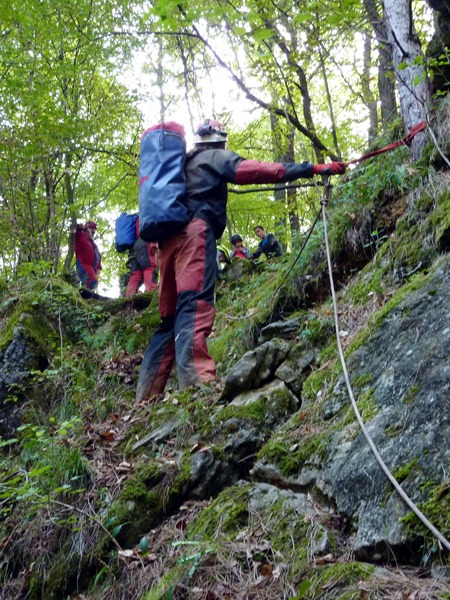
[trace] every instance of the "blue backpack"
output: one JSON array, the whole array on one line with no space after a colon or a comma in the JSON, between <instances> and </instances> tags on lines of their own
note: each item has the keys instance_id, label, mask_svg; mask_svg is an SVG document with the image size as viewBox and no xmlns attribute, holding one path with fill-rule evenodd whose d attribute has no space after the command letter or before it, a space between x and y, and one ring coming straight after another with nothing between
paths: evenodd
<instances>
[{"instance_id":1,"label":"blue backpack","mask_svg":"<svg viewBox=\"0 0 450 600\"><path fill-rule=\"evenodd\" d=\"M138 214L133 214L123 213L115 220L115 250L120 253L126 252L127 250L131 250L136 240L136 223L139 217Z\"/></svg>"},{"instance_id":2,"label":"blue backpack","mask_svg":"<svg viewBox=\"0 0 450 600\"><path fill-rule=\"evenodd\" d=\"M142 135L140 147L139 178L139 195L140 235L146 242L160 242L169 237L184 227L188 222L188 212L184 202L184 198L186 190L185 166L186 146L183 127L174 122L169 122L158 124L146 130Z\"/></svg>"}]
</instances>

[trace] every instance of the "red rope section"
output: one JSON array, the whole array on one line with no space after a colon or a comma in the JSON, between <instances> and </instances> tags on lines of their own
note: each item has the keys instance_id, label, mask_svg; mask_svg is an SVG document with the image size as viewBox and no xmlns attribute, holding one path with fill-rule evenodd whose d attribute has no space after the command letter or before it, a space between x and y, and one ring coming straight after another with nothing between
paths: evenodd
<instances>
[{"instance_id":1,"label":"red rope section","mask_svg":"<svg viewBox=\"0 0 450 600\"><path fill-rule=\"evenodd\" d=\"M427 128L427 121L422 121L422 122L414 126L403 139L390 144L380 149L366 154L358 158L352 160L343 164L347 165L346 166L360 162L361 162L370 158L389 151L403 145L408 145L414 137L416 135L420 132Z\"/></svg>"}]
</instances>

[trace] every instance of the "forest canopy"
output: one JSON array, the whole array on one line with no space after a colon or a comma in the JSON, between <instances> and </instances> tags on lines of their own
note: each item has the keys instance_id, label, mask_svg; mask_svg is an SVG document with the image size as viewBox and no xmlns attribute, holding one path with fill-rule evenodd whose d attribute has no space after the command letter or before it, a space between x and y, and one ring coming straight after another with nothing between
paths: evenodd
<instances>
[{"instance_id":1,"label":"forest canopy","mask_svg":"<svg viewBox=\"0 0 450 600\"><path fill-rule=\"evenodd\" d=\"M28 274L70 274L74 264L74 236L77 221L97 220L104 268L101 277L104 289L116 282L125 261L113 249L114 218L122 211L137 211L137 172L140 134L146 126L164 120L181 120L189 133L204 117L213 117L224 123L229 132L229 148L248 158L286 162L347 160L403 136L414 125L428 118L434 99L446 91L448 62L438 3L403 0L316 0L268 2L260 0L198 0L195 4L170 0L136 3L126 0L68 0L63 3L55 0L11 0L1 13L0 98L0 233L0 277L10 280ZM230 193L227 234L238 232L251 244L255 242L252 229L259 221L277 232L286 244L307 226L320 200L320 186L258 190L243 194ZM411 158L419 159L423 143L423 134L411 143Z\"/></svg>"}]
</instances>

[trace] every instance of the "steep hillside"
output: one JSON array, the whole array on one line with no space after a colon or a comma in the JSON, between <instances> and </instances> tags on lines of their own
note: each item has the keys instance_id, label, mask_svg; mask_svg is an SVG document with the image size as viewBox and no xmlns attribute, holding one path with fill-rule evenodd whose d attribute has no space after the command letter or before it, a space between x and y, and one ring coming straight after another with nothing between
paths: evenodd
<instances>
[{"instance_id":1,"label":"steep hillside","mask_svg":"<svg viewBox=\"0 0 450 600\"><path fill-rule=\"evenodd\" d=\"M444 544L414 514L389 481L369 447L352 408L338 350L328 274L323 221L319 221L303 251L306 234L296 241L290 254L275 262L234 265L218 284L216 327L209 343L221 376L221 384L178 392L174 378L165 395L152 402L134 406L134 390L143 350L159 321L156 297L150 293L133 300L81 299L78 290L59 280L29 279L1 292L0 385L2 466L0 478L2 599L148 600L163 598L205 599L418 599L450 598L450 564L445 542L450 536L449 314L450 298L450 177L447 165L449 117L445 106L436 120L437 145L431 141L420 164L410 164L405 147L361 165L335 188L326 212L339 323L338 330L357 407L379 453L397 482L444 538Z\"/></svg>"}]
</instances>

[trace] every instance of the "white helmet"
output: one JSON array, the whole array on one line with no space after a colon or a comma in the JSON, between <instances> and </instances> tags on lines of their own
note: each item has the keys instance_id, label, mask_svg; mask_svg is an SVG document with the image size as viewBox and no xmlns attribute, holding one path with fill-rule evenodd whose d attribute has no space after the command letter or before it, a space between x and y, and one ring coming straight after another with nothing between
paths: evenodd
<instances>
[{"instance_id":1,"label":"white helmet","mask_svg":"<svg viewBox=\"0 0 450 600\"><path fill-rule=\"evenodd\" d=\"M227 142L227 133L223 125L219 122L215 120L210 119L206 119L199 124L196 130L194 139L194 143L196 144L220 142Z\"/></svg>"}]
</instances>

